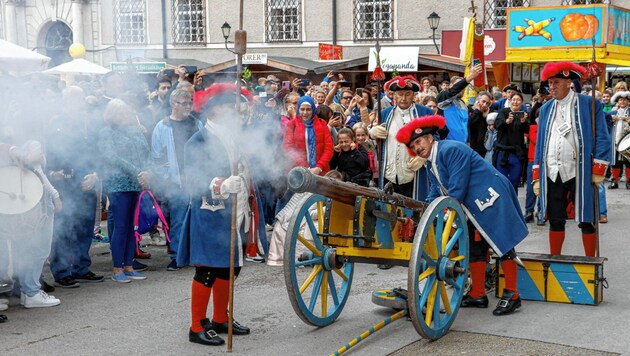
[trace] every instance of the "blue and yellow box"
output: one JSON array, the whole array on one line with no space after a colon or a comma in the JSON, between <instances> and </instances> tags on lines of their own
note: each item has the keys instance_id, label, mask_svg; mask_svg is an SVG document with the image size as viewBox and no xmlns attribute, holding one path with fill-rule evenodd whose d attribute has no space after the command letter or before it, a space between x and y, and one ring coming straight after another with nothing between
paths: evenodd
<instances>
[{"instance_id":1,"label":"blue and yellow box","mask_svg":"<svg viewBox=\"0 0 630 356\"><path fill-rule=\"evenodd\" d=\"M608 286L603 274L604 261L608 259L601 257L571 256L527 253L518 253L526 268L518 266L517 287L520 297L525 300L543 301L591 305L598 305L603 299L603 289ZM504 287L504 275L498 260L499 271L497 275L495 295L500 298Z\"/></svg>"}]
</instances>

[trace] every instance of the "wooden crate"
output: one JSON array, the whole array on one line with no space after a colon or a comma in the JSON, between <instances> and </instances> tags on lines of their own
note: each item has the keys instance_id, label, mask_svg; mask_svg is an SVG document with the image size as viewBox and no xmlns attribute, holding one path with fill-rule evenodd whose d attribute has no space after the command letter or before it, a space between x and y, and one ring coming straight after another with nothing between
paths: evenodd
<instances>
[{"instance_id":1,"label":"wooden crate","mask_svg":"<svg viewBox=\"0 0 630 356\"><path fill-rule=\"evenodd\" d=\"M569 256L529 253L518 253L526 268L518 266L517 287L520 297L525 300L543 301L591 305L598 305L603 299L603 289L607 287L603 266L607 259L603 257ZM498 259L497 264L499 270L496 281L495 295L500 298L504 287L504 275Z\"/></svg>"}]
</instances>

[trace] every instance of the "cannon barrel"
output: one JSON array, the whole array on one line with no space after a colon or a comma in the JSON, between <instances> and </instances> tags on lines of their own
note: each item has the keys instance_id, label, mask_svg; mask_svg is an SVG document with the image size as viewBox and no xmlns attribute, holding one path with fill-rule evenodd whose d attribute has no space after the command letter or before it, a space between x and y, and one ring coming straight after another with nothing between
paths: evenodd
<instances>
[{"instance_id":1,"label":"cannon barrel","mask_svg":"<svg viewBox=\"0 0 630 356\"><path fill-rule=\"evenodd\" d=\"M318 194L349 205L354 205L357 196L369 197L376 200L393 204L414 210L423 211L427 205L423 202L395 193L389 194L377 188L366 187L351 183L341 181L326 177L319 176L312 173L309 169L302 167L294 167L288 174L288 187L294 192L299 193L308 192Z\"/></svg>"}]
</instances>

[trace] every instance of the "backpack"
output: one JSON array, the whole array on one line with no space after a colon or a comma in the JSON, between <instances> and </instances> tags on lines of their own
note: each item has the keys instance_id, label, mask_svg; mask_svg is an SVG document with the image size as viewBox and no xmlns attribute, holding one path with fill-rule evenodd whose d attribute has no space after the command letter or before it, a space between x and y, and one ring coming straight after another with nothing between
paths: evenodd
<instances>
[{"instance_id":1,"label":"backpack","mask_svg":"<svg viewBox=\"0 0 630 356\"><path fill-rule=\"evenodd\" d=\"M160 228L164 231L167 241L171 241L168 233L169 227L162 211L158 203L150 190L143 190L139 195L134 214L134 234L136 238L136 246L137 250L142 239L141 235L150 231L156 228ZM158 226L158 220L162 222L162 226Z\"/></svg>"}]
</instances>

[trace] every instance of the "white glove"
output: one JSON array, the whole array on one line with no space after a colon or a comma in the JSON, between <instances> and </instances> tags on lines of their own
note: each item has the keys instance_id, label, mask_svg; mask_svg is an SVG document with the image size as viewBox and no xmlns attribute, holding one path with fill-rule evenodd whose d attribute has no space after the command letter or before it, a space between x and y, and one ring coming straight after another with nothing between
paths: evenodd
<instances>
[{"instance_id":1,"label":"white glove","mask_svg":"<svg viewBox=\"0 0 630 356\"><path fill-rule=\"evenodd\" d=\"M388 136L388 132L385 126L381 125L377 125L377 126L372 127L369 132L369 133L372 138L379 139L386 139Z\"/></svg>"},{"instance_id":2,"label":"white glove","mask_svg":"<svg viewBox=\"0 0 630 356\"><path fill-rule=\"evenodd\" d=\"M241 177L239 176L231 176L226 179L222 183L220 188L221 192L222 195L229 194L235 194L241 192L243 185L243 181Z\"/></svg>"},{"instance_id":3,"label":"white glove","mask_svg":"<svg viewBox=\"0 0 630 356\"><path fill-rule=\"evenodd\" d=\"M408 168L413 171L417 171L418 170L424 166L427 160L427 159L417 156L413 157L411 157L408 164Z\"/></svg>"}]
</instances>

